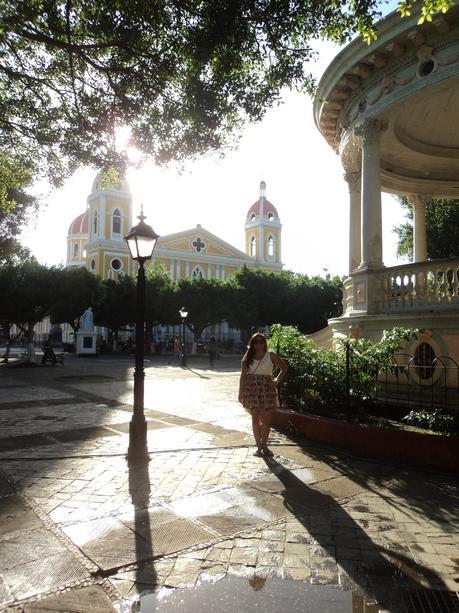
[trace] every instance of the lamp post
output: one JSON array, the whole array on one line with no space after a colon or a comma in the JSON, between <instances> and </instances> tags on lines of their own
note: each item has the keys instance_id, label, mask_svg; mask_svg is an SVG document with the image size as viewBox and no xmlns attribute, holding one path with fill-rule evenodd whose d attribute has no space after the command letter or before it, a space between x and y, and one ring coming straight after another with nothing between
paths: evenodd
<instances>
[{"instance_id":1,"label":"lamp post","mask_svg":"<svg viewBox=\"0 0 459 613\"><path fill-rule=\"evenodd\" d=\"M150 226L144 223L143 205L137 223L125 237L132 259L138 262L136 309L136 338L134 384L134 398L133 413L129 427L129 444L127 456L128 463L148 462L149 458L147 442L147 425L144 415L144 332L145 310L145 275L144 262L152 257L154 248L159 237Z\"/></svg>"},{"instance_id":2,"label":"lamp post","mask_svg":"<svg viewBox=\"0 0 459 613\"><path fill-rule=\"evenodd\" d=\"M182 362L181 360L182 366L186 366L185 344L185 321L188 314L188 312L185 307L182 307L179 311L179 313L182 319Z\"/></svg>"}]
</instances>

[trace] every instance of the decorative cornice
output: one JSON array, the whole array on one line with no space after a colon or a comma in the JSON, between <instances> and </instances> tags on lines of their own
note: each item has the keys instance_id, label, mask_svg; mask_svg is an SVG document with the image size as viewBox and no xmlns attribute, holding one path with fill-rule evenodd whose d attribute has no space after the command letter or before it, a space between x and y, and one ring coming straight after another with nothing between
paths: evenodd
<instances>
[{"instance_id":1,"label":"decorative cornice","mask_svg":"<svg viewBox=\"0 0 459 613\"><path fill-rule=\"evenodd\" d=\"M455 53L447 58L435 58L433 54L458 41L459 4L457 1L444 17L439 16L430 24L417 25L420 9L416 7L411 16L402 19L398 13L393 13L377 24L378 38L369 48L362 40L357 39L344 48L331 63L325 72L319 84L314 104L314 114L317 127L334 150L338 151L342 137L348 128L355 122L359 115L368 113L373 105L381 106L379 102L398 88L404 88L414 86L413 91L419 90L421 86L416 81L430 76L439 66L446 67L459 61L459 54ZM401 70L417 60L417 68L410 74L402 74ZM422 65L433 59L433 69L429 66L427 75L421 72ZM438 80L455 77L452 73L444 73Z\"/></svg>"},{"instance_id":2,"label":"decorative cornice","mask_svg":"<svg viewBox=\"0 0 459 613\"><path fill-rule=\"evenodd\" d=\"M362 122L355 126L354 130L356 135L362 137L362 143L363 147L373 144L379 141L380 138L383 131L387 129L387 122L381 121L377 119L367 119L362 121Z\"/></svg>"}]
</instances>

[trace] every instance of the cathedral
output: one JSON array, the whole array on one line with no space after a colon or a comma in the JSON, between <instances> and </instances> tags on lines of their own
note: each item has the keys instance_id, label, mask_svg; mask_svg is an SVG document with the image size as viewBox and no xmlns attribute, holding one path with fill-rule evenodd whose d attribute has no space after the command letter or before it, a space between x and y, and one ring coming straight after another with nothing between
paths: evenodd
<instances>
[{"instance_id":1,"label":"cathedral","mask_svg":"<svg viewBox=\"0 0 459 613\"><path fill-rule=\"evenodd\" d=\"M152 262L161 263L169 272L173 280L191 277L225 279L243 265L276 272L282 270L281 253L281 224L277 210L266 197L266 184L262 180L258 200L249 207L244 225L245 239L245 253L200 226L160 237L153 254ZM134 225L132 207L132 196L127 182L123 180L109 187L103 186L100 172L94 180L91 192L87 199L86 211L73 220L68 230L66 266L84 266L104 279L116 279L121 276L133 274L134 268L124 237Z\"/></svg>"},{"instance_id":2,"label":"cathedral","mask_svg":"<svg viewBox=\"0 0 459 613\"><path fill-rule=\"evenodd\" d=\"M152 263L159 263L167 270L173 280L184 278L225 279L244 265L269 271L278 272L282 270L281 251L281 223L276 208L266 197L266 184L262 180L258 200L248 208L244 226L245 238L245 253L199 225L193 228L162 236L158 240L153 254ZM73 220L68 230L66 266L83 266L104 279L118 279L124 275L135 274L134 263L131 258L124 238L135 223L133 216L132 197L127 181L117 179L107 186L99 173L94 180L91 192L87 199L86 211ZM207 335L214 335L219 339L237 341L240 337L239 331L230 329L225 321L206 331ZM159 326L154 332L154 337L162 341L181 331L176 326Z\"/></svg>"}]
</instances>

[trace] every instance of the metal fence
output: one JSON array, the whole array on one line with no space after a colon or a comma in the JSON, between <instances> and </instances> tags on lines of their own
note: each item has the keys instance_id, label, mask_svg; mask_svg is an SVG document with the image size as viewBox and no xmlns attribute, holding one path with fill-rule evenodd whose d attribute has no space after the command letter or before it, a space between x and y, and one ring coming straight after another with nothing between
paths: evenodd
<instances>
[{"instance_id":1,"label":"metal fence","mask_svg":"<svg viewBox=\"0 0 459 613\"><path fill-rule=\"evenodd\" d=\"M459 411L459 366L455 360L447 356L437 356L430 360L425 355L422 360L417 356L405 353L397 353L393 359L393 364L378 373L377 379L378 399L381 403L394 406L401 407L432 410L437 409L443 409L453 414Z\"/></svg>"}]
</instances>

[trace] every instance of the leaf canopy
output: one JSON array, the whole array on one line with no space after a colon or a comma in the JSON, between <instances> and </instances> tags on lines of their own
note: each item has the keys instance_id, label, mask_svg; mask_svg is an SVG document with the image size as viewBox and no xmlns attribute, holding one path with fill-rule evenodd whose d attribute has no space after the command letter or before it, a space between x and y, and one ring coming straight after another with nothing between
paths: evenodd
<instances>
[{"instance_id":1,"label":"leaf canopy","mask_svg":"<svg viewBox=\"0 0 459 613\"><path fill-rule=\"evenodd\" d=\"M131 140L141 153L160 163L187 158L230 145L245 121L257 121L280 99L283 88L292 87L309 92L314 88L307 61L314 57L310 41L322 37L343 43L357 32L367 40L374 38L373 24L380 15L381 0L323 0L151 0L144 2L129 0L0 0L0 147L2 151L20 153L33 160L36 171L46 173L56 184L81 163L102 167L127 165L126 153L115 151L115 132L118 125L131 128ZM424 0L425 17L450 6L451 0ZM413 3L406 0L400 3L406 15Z\"/></svg>"}]
</instances>

